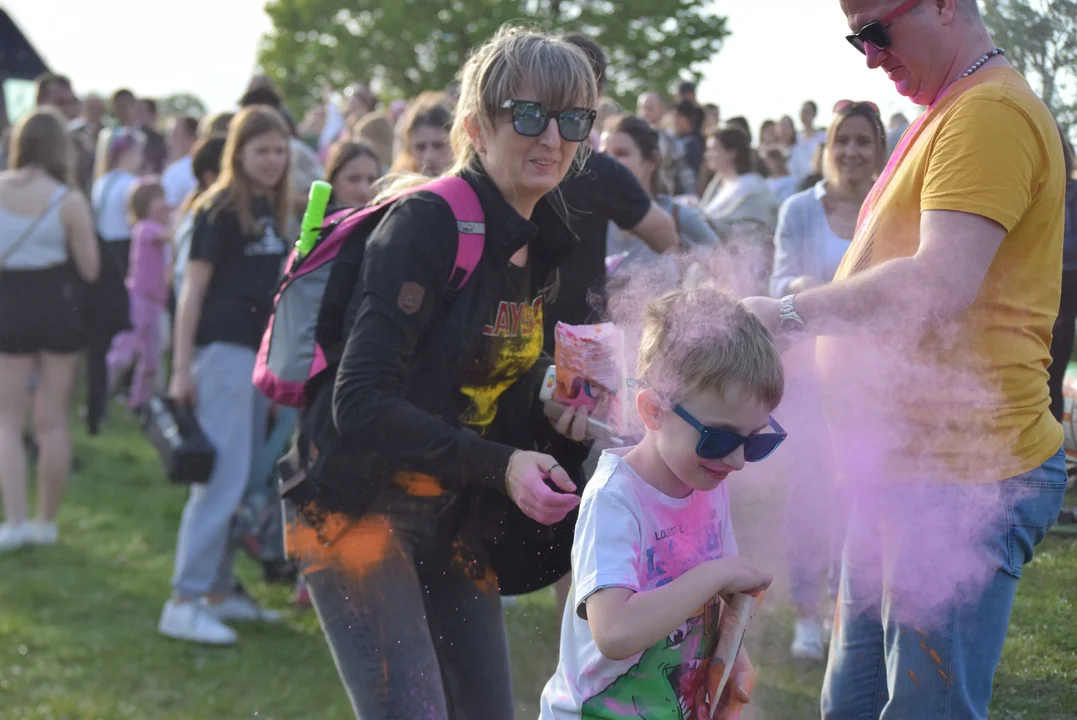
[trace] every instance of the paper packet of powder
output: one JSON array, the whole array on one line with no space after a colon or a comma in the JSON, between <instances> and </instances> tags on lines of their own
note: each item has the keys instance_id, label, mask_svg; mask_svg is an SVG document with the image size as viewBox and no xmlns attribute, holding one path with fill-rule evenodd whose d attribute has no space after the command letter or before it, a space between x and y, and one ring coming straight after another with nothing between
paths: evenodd
<instances>
[{"instance_id":1,"label":"paper packet of powder","mask_svg":"<svg viewBox=\"0 0 1077 720\"><path fill-rule=\"evenodd\" d=\"M603 396L609 397L608 408L604 417L594 417L608 426L615 435L628 431L628 383L625 350L625 337L623 331L611 323L577 326L558 323L555 331L556 347L555 354L556 380L553 395L554 401L570 407L582 406L593 412Z\"/></svg>"},{"instance_id":2,"label":"paper packet of powder","mask_svg":"<svg viewBox=\"0 0 1077 720\"><path fill-rule=\"evenodd\" d=\"M741 649L746 630L762 603L765 593L761 592L756 595L741 593L733 595L726 603L724 599L718 627L718 638L710 666L707 681L707 694L709 699L710 719L714 718L732 671L732 667ZM752 688L746 688L750 693Z\"/></svg>"}]
</instances>

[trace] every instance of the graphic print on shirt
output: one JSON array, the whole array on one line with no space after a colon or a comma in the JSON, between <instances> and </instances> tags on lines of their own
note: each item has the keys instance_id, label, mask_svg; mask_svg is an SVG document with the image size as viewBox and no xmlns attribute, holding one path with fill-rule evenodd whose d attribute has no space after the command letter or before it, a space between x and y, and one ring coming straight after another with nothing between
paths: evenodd
<instances>
[{"instance_id":1,"label":"graphic print on shirt","mask_svg":"<svg viewBox=\"0 0 1077 720\"><path fill-rule=\"evenodd\" d=\"M263 216L255 223L255 234L260 236L259 240L247 244L244 248L244 253L247 257L269 255L281 255L287 252L287 247L284 241L278 235L274 218L270 216Z\"/></svg>"},{"instance_id":2,"label":"graphic print on shirt","mask_svg":"<svg viewBox=\"0 0 1077 720\"><path fill-rule=\"evenodd\" d=\"M464 370L460 391L464 399L464 408L460 416L462 423L481 434L485 433L497 415L497 406L501 395L535 364L541 354L544 340L544 310L557 283L555 271L536 293L531 288L540 282L532 282L532 267L529 261L524 267L510 265L504 270L494 296L501 299L493 307L470 365Z\"/></svg>"},{"instance_id":3,"label":"graphic print on shirt","mask_svg":"<svg viewBox=\"0 0 1077 720\"><path fill-rule=\"evenodd\" d=\"M712 657L716 646L721 604L715 599L669 636L644 652L636 664L601 691L583 703L581 717L608 720L644 718L648 720L694 720L706 702L707 684ZM654 531L644 554L647 562L645 588L661 587L701 563L722 557L723 524L716 511L712 511L710 521L694 527L678 524Z\"/></svg>"}]
</instances>

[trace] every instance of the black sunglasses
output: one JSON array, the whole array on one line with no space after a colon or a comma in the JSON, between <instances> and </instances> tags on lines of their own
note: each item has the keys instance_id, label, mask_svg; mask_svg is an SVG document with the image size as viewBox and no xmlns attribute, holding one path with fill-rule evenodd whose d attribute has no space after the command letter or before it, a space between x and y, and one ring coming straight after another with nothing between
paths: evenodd
<instances>
[{"instance_id":1,"label":"black sunglasses","mask_svg":"<svg viewBox=\"0 0 1077 720\"><path fill-rule=\"evenodd\" d=\"M502 109L511 110L514 129L519 134L526 137L539 137L544 133L551 119L556 119L559 134L566 142L582 142L588 138L597 114L596 111L583 108L573 108L558 112L546 110L540 103L533 101L507 100L501 105Z\"/></svg>"},{"instance_id":2,"label":"black sunglasses","mask_svg":"<svg viewBox=\"0 0 1077 720\"><path fill-rule=\"evenodd\" d=\"M703 459L712 460L724 458L743 445L745 461L754 463L763 460L775 451L787 437L787 432L771 417L769 425L777 432L744 436L730 430L705 426L678 404L673 408L674 412L701 434L696 450L698 456Z\"/></svg>"},{"instance_id":3,"label":"black sunglasses","mask_svg":"<svg viewBox=\"0 0 1077 720\"><path fill-rule=\"evenodd\" d=\"M866 54L865 44L869 44L880 50L884 50L890 47L891 39L887 31L891 23L899 17L907 13L920 4L924 0L907 0L881 18L862 27L858 33L847 36L848 42L862 54Z\"/></svg>"}]
</instances>

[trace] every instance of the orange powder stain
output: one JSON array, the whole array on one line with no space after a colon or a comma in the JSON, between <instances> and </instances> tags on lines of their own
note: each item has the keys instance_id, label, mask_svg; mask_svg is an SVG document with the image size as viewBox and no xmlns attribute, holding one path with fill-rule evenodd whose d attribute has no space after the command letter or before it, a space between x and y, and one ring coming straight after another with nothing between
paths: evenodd
<instances>
[{"instance_id":1,"label":"orange powder stain","mask_svg":"<svg viewBox=\"0 0 1077 720\"><path fill-rule=\"evenodd\" d=\"M912 670L909 670L908 673L910 677L917 685L918 687L920 684L920 680Z\"/></svg>"},{"instance_id":2,"label":"orange powder stain","mask_svg":"<svg viewBox=\"0 0 1077 720\"><path fill-rule=\"evenodd\" d=\"M443 489L439 481L435 478L431 476L417 473L401 473L396 476L394 482L412 496L428 498L433 497L440 497L443 493Z\"/></svg>"},{"instance_id":3,"label":"orange powder stain","mask_svg":"<svg viewBox=\"0 0 1077 720\"><path fill-rule=\"evenodd\" d=\"M363 577L383 560L392 548L392 529L387 518L383 516L368 516L358 520L339 513L326 514L320 533L305 522L297 521L288 527L289 544L304 567L304 575L332 567L356 577Z\"/></svg>"},{"instance_id":4,"label":"orange powder stain","mask_svg":"<svg viewBox=\"0 0 1077 720\"><path fill-rule=\"evenodd\" d=\"M941 669L941 659L935 650L929 650L929 654L936 663Z\"/></svg>"},{"instance_id":5,"label":"orange powder stain","mask_svg":"<svg viewBox=\"0 0 1077 720\"><path fill-rule=\"evenodd\" d=\"M950 684L950 679L944 671L940 668L939 667L938 671L940 675L946 683Z\"/></svg>"}]
</instances>

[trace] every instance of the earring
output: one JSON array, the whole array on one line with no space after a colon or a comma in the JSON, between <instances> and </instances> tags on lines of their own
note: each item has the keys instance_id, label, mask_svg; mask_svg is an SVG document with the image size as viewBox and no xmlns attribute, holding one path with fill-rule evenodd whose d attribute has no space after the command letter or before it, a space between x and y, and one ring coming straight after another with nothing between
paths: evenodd
<instances>
[{"instance_id":1,"label":"earring","mask_svg":"<svg viewBox=\"0 0 1077 720\"><path fill-rule=\"evenodd\" d=\"M479 148L479 152L481 155L485 155L487 151L486 150L485 146Z\"/></svg>"}]
</instances>

